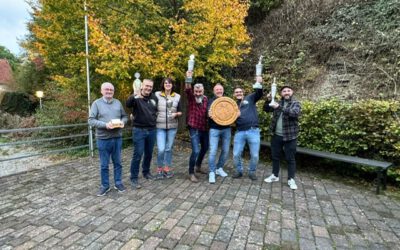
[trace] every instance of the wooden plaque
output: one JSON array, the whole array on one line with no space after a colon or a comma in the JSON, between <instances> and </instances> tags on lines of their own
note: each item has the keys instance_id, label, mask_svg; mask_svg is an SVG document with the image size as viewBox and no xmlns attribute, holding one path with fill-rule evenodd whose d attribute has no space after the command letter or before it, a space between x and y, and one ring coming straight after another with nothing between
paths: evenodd
<instances>
[{"instance_id":1,"label":"wooden plaque","mask_svg":"<svg viewBox=\"0 0 400 250\"><path fill-rule=\"evenodd\" d=\"M232 99L228 97L220 97L215 100L212 104L210 108L210 116L211 114L213 120L218 124L224 126L230 125L235 122L239 114L239 109L235 101Z\"/></svg>"}]
</instances>

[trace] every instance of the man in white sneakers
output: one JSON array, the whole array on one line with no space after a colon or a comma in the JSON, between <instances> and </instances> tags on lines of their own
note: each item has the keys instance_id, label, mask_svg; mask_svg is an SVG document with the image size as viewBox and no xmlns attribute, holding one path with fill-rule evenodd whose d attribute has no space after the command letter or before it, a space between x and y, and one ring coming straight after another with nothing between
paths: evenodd
<instances>
[{"instance_id":1,"label":"man in white sneakers","mask_svg":"<svg viewBox=\"0 0 400 250\"><path fill-rule=\"evenodd\" d=\"M216 123L210 115L210 108L213 102L218 98L222 97L224 93L224 87L220 84L216 84L213 89L214 97L209 100L207 111L208 109L209 120L208 118L210 128L209 133L209 183L215 183L217 174L223 178L229 175L223 170L223 166L224 166L229 155L230 142L231 138L231 126L223 126ZM217 165L216 163L218 144L221 139L221 153L218 160Z\"/></svg>"},{"instance_id":2,"label":"man in white sneakers","mask_svg":"<svg viewBox=\"0 0 400 250\"><path fill-rule=\"evenodd\" d=\"M264 105L264 111L269 112L273 112L272 122L270 128L272 132L271 148L273 171L272 175L263 180L268 183L279 181L280 160L282 149L285 153L285 157L288 167L288 184L291 189L296 190L297 186L294 179L295 178L296 164L295 158L299 128L299 118L301 111L301 106L299 102L293 98L293 89L289 86L286 85L280 88L280 94L282 98L280 101L271 105L269 101L266 101ZM270 94L268 98L270 101Z\"/></svg>"}]
</instances>

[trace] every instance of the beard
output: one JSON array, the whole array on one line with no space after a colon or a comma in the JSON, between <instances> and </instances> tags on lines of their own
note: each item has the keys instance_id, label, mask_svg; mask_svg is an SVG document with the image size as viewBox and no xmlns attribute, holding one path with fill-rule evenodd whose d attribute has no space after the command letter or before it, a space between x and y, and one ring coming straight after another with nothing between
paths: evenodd
<instances>
[{"instance_id":1,"label":"beard","mask_svg":"<svg viewBox=\"0 0 400 250\"><path fill-rule=\"evenodd\" d=\"M203 100L203 96L195 96L195 99L197 104L201 104Z\"/></svg>"}]
</instances>

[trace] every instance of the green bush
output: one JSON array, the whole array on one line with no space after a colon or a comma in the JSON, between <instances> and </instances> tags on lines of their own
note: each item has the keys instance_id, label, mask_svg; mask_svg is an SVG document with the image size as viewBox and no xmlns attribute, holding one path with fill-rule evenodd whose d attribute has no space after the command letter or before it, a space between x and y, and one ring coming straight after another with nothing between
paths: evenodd
<instances>
[{"instance_id":1,"label":"green bush","mask_svg":"<svg viewBox=\"0 0 400 250\"><path fill-rule=\"evenodd\" d=\"M19 92L6 92L1 102L0 106L0 110L12 114L16 114L21 116L25 116L29 115L33 113L38 103L30 99L30 96L25 93Z\"/></svg>"},{"instance_id":2,"label":"green bush","mask_svg":"<svg viewBox=\"0 0 400 250\"><path fill-rule=\"evenodd\" d=\"M400 165L400 101L392 101L365 100L352 103L346 103L334 99L330 100L324 100L316 103L308 101L302 102L302 112L300 120L300 132L298 140L299 146L318 150L362 157L371 159L382 160L392 162L396 165ZM262 126L262 134L266 140L270 140L270 132L269 127L271 114L267 114L262 111L260 118ZM400 183L400 169L391 169L388 174Z\"/></svg>"}]
</instances>

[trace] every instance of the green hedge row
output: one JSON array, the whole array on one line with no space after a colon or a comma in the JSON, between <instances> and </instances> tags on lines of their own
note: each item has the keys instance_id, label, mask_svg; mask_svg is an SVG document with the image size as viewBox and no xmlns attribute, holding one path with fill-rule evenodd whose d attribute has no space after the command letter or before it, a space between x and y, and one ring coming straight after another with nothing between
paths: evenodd
<instances>
[{"instance_id":1,"label":"green hedge row","mask_svg":"<svg viewBox=\"0 0 400 250\"><path fill-rule=\"evenodd\" d=\"M400 101L392 101L365 100L352 103L342 102L338 100L333 99L321 101L316 103L307 101L302 102L302 114L300 120L301 127L298 142L299 146L318 150L362 157L371 159L382 160L393 162L396 166L400 166ZM262 131L264 139L270 140L270 135L269 127L271 115L260 111L261 117ZM393 177L400 184L400 168L392 168L389 172L389 176Z\"/></svg>"}]
</instances>

